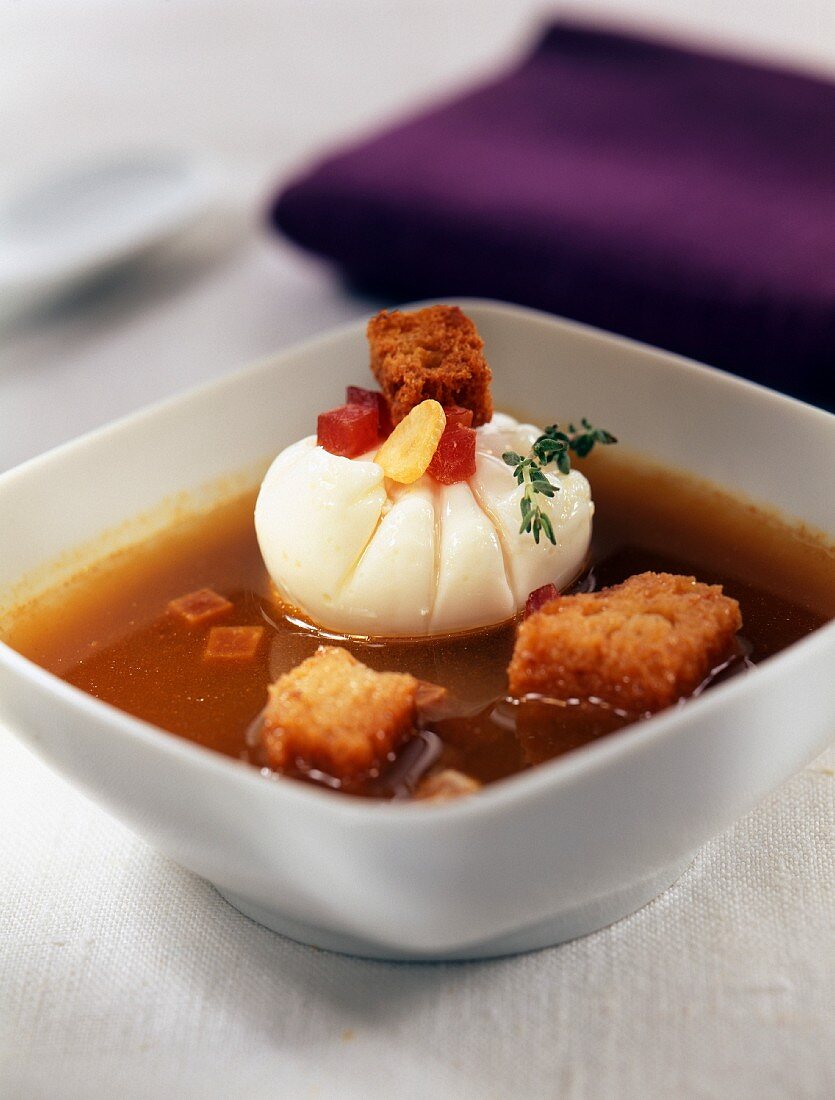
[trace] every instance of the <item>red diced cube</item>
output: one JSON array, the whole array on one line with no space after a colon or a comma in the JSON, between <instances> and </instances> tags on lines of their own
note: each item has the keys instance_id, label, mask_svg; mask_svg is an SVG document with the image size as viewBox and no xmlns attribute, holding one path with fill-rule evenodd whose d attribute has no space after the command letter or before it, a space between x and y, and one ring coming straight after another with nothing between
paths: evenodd
<instances>
[{"instance_id":1,"label":"red diced cube","mask_svg":"<svg viewBox=\"0 0 835 1100\"><path fill-rule=\"evenodd\" d=\"M317 425L317 443L332 454L352 458L373 449L378 441L378 409L369 405L346 404L319 415Z\"/></svg>"},{"instance_id":2,"label":"red diced cube","mask_svg":"<svg viewBox=\"0 0 835 1100\"><path fill-rule=\"evenodd\" d=\"M452 484L466 480L475 474L476 466L476 433L474 429L466 427L448 427L444 431L428 468L428 472L438 481L443 484Z\"/></svg>"},{"instance_id":3,"label":"red diced cube","mask_svg":"<svg viewBox=\"0 0 835 1100\"><path fill-rule=\"evenodd\" d=\"M450 430L455 427L472 427L473 413L471 409L460 406L445 406L444 410L446 418L446 428Z\"/></svg>"},{"instance_id":4,"label":"red diced cube","mask_svg":"<svg viewBox=\"0 0 835 1100\"><path fill-rule=\"evenodd\" d=\"M381 395L376 392L357 386L350 385L346 387L346 404L367 406L368 405L377 406L377 398Z\"/></svg>"},{"instance_id":5,"label":"red diced cube","mask_svg":"<svg viewBox=\"0 0 835 1100\"><path fill-rule=\"evenodd\" d=\"M388 402L382 393L365 389L357 386L348 386L346 390L346 402L350 405L370 406L377 409L379 433L384 438L388 436L393 429L393 425Z\"/></svg>"},{"instance_id":6,"label":"red diced cube","mask_svg":"<svg viewBox=\"0 0 835 1100\"><path fill-rule=\"evenodd\" d=\"M538 588L530 593L526 602L524 616L526 618L538 611L547 603L556 598L560 595L559 591L553 583L549 583Z\"/></svg>"}]
</instances>

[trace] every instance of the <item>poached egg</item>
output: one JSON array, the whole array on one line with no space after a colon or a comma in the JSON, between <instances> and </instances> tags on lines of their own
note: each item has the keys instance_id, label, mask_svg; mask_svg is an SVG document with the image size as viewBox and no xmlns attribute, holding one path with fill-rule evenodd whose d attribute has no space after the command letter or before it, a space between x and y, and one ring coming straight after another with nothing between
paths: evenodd
<instances>
[{"instance_id":1,"label":"poached egg","mask_svg":"<svg viewBox=\"0 0 835 1100\"><path fill-rule=\"evenodd\" d=\"M491 626L511 618L523 608L530 592L550 582L562 589L580 573L589 548L594 507L587 479L576 469L565 475L548 468L547 479L558 489L553 498L537 497L537 503L550 518L557 544L519 532L521 488L500 455L509 449L526 455L541 429L496 412L491 421L476 430L476 473L466 481L444 486L427 474L407 486L390 481L373 459L375 451L352 459L328 453L310 436L286 448L275 458L262 483L255 509L255 528L264 563L281 598L323 629L349 635L389 637L442 635Z\"/></svg>"}]
</instances>

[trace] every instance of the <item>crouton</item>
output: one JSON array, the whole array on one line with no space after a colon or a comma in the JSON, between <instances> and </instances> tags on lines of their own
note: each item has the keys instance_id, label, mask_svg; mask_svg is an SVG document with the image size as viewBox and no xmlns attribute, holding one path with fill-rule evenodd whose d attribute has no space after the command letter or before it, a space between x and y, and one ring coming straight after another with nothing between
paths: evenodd
<instances>
[{"instance_id":1,"label":"crouton","mask_svg":"<svg viewBox=\"0 0 835 1100\"><path fill-rule=\"evenodd\" d=\"M343 648L322 646L316 653L271 685L264 715L263 744L269 765L279 771L305 774L315 770L347 784L377 773L379 768L415 727L418 680L409 674L372 671Z\"/></svg>"},{"instance_id":2,"label":"crouton","mask_svg":"<svg viewBox=\"0 0 835 1100\"><path fill-rule=\"evenodd\" d=\"M264 635L264 628L257 626L219 626L210 630L204 653L204 659L208 661L219 661L237 663L244 663L254 660Z\"/></svg>"},{"instance_id":3,"label":"crouton","mask_svg":"<svg viewBox=\"0 0 835 1100\"><path fill-rule=\"evenodd\" d=\"M517 697L535 693L557 699L597 699L633 714L657 711L691 693L729 652L742 619L737 601L723 595L722 586L701 584L692 577L648 572L596 593L557 597L520 624L508 672L511 693Z\"/></svg>"},{"instance_id":4,"label":"crouton","mask_svg":"<svg viewBox=\"0 0 835 1100\"><path fill-rule=\"evenodd\" d=\"M481 788L481 784L473 778L461 772L451 768L446 768L423 779L414 792L414 799L419 800L438 802L449 801L475 793Z\"/></svg>"},{"instance_id":5,"label":"crouton","mask_svg":"<svg viewBox=\"0 0 835 1100\"><path fill-rule=\"evenodd\" d=\"M171 600L168 605L169 612L180 617L190 626L201 626L226 614L233 609L233 603L208 588L205 588Z\"/></svg>"},{"instance_id":6,"label":"crouton","mask_svg":"<svg viewBox=\"0 0 835 1100\"><path fill-rule=\"evenodd\" d=\"M438 305L410 313L382 311L369 321L367 331L371 356L371 369L389 404L394 424L403 419L411 409L426 399L434 399L444 406L459 406L473 411L473 428L486 423L492 418L491 372L483 356L483 343L474 325L458 307Z\"/></svg>"}]
</instances>

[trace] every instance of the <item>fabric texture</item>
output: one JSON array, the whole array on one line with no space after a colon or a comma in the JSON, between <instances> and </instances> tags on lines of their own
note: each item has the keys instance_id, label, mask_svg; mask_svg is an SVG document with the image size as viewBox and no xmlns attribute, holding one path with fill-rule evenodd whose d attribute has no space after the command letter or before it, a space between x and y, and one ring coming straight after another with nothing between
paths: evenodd
<instances>
[{"instance_id":1,"label":"fabric texture","mask_svg":"<svg viewBox=\"0 0 835 1100\"><path fill-rule=\"evenodd\" d=\"M282 192L272 210L274 224L301 245L336 261L350 278L397 297L489 296L539 307L679 352L826 405L835 399L835 83L628 36L557 24L517 68L459 98L329 157Z\"/></svg>"},{"instance_id":2,"label":"fabric texture","mask_svg":"<svg viewBox=\"0 0 835 1100\"><path fill-rule=\"evenodd\" d=\"M707 845L678 883L643 910L588 938L516 958L462 964L391 964L353 959L301 946L255 925L226 904L211 886L161 857L87 801L0 729L0 1097L33 1100L126 1100L305 1097L321 1100L478 1100L511 1098L577 1100L710 1100L829 1100L835 1093L835 749L814 762L726 833Z\"/></svg>"}]
</instances>

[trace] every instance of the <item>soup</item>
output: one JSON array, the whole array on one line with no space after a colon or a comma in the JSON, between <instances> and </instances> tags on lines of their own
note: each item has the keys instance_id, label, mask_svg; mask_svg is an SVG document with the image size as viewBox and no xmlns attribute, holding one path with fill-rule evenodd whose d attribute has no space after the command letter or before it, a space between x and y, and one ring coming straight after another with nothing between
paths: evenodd
<instances>
[{"instance_id":1,"label":"soup","mask_svg":"<svg viewBox=\"0 0 835 1100\"><path fill-rule=\"evenodd\" d=\"M452 768L484 784L502 779L620 730L636 717L602 703L508 698L507 668L514 645L516 621L459 635L409 640L367 640L324 635L275 599L253 529L254 491L182 520L158 536L108 557L65 584L16 612L3 637L11 646L71 684L166 731L259 768L272 779L259 739L259 721L271 682L313 654L322 642L344 645L371 669L405 672L448 689L443 707L376 773L349 787L352 794L380 798L408 797L429 769ZM735 652L709 675L697 692L745 671L809 634L835 615L832 548L818 538L700 481L623 452L596 454L580 464L592 484L596 510L590 559L569 591L593 591L647 570L695 575L701 582L723 584L725 593L739 601L743 622ZM230 622L264 628L266 637L252 660L241 662L204 661L205 632L187 629L166 611L171 600L205 586L231 601ZM301 780L340 786L326 776L308 775Z\"/></svg>"}]
</instances>

